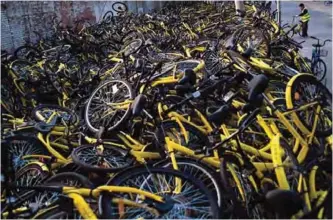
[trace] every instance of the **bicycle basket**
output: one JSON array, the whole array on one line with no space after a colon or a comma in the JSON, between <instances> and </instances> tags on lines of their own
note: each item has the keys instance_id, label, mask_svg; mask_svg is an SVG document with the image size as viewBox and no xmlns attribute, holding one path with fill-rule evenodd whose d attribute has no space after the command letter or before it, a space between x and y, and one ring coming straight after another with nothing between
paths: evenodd
<instances>
[{"instance_id":1,"label":"bicycle basket","mask_svg":"<svg viewBox=\"0 0 333 220\"><path fill-rule=\"evenodd\" d=\"M322 49L320 51L320 57L327 57L328 53L328 50Z\"/></svg>"}]
</instances>

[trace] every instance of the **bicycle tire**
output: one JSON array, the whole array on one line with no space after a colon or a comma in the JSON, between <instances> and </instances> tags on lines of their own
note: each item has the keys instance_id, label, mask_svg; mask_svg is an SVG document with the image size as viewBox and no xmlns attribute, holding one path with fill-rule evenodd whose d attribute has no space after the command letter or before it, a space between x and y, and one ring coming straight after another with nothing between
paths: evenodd
<instances>
[{"instance_id":1,"label":"bicycle tire","mask_svg":"<svg viewBox=\"0 0 333 220\"><path fill-rule=\"evenodd\" d=\"M53 176L46 180L43 184L43 185L48 186L70 186L82 188L90 188L90 189L94 187L93 183L86 177L80 174L73 172L63 172L65 173L60 173ZM43 219L53 219L57 218L64 219L64 217L70 215L60 207L59 206L55 206L53 207L47 208L46 210L42 210L38 213L36 214L34 218ZM77 211L73 210L71 214L75 215L70 217L73 219L73 218L77 219L81 217ZM55 204L53 203L57 200L51 201L47 201L51 204ZM49 192L41 192L41 194L46 194ZM49 194L53 194L55 193L51 193ZM63 182L66 181L68 182Z\"/></svg>"},{"instance_id":2,"label":"bicycle tire","mask_svg":"<svg viewBox=\"0 0 333 220\"><path fill-rule=\"evenodd\" d=\"M106 149L113 151L112 155L108 154L110 155L106 158L108 165L111 165L110 162L111 159L112 165L117 161L113 161L117 158L117 160L122 160L122 166L114 167L106 167L100 166L97 164L90 164L86 162L82 156L82 152L90 152L90 157L94 154L99 158L100 157L107 157L103 155L97 155L97 152L94 151L95 147L94 145L85 145L75 148L72 152L71 156L73 160L73 162L79 166L80 167L86 170L98 173L113 173L129 167L133 164L135 160L131 155L127 155L128 151L119 147L112 146L107 144L103 144L104 152L103 150L103 154ZM92 160L91 158L90 161Z\"/></svg>"},{"instance_id":3,"label":"bicycle tire","mask_svg":"<svg viewBox=\"0 0 333 220\"><path fill-rule=\"evenodd\" d=\"M32 169L34 170L38 170L40 175L42 179L38 182L39 183L43 182L45 179L50 173L50 172L46 166L41 163L40 164L36 163L30 163L32 164L28 164L20 169L15 173L15 181L21 177L27 172ZM32 176L35 177L36 177L36 175ZM33 185L36 185L37 183L36 184Z\"/></svg>"},{"instance_id":4,"label":"bicycle tire","mask_svg":"<svg viewBox=\"0 0 333 220\"><path fill-rule=\"evenodd\" d=\"M33 154L42 155L51 155L48 151L37 138L33 137L31 133L26 133L24 134L16 135L9 137L5 139L5 143L2 144L6 147L7 147L8 155L8 160L12 160L10 166L12 166L14 170L17 170L21 168L28 163L29 160L25 160L19 159L24 155L29 155ZM12 153L16 153L19 155L17 155L12 158L11 154L14 154ZM28 142L30 144L30 148L28 145ZM32 149L31 146L35 146ZM37 159L33 159L31 160L35 160ZM27 146L29 147L28 149Z\"/></svg>"},{"instance_id":5,"label":"bicycle tire","mask_svg":"<svg viewBox=\"0 0 333 220\"><path fill-rule=\"evenodd\" d=\"M132 54L137 53L135 52L139 51L143 44L143 41L141 39L137 38L138 39L134 39L129 41L124 42L124 44L122 48L121 49L121 53L123 53L125 57L127 57L131 55Z\"/></svg>"},{"instance_id":6,"label":"bicycle tire","mask_svg":"<svg viewBox=\"0 0 333 220\"><path fill-rule=\"evenodd\" d=\"M50 174L50 172L48 168L47 168L45 164L37 162L38 163L30 163L20 169L15 173L15 177L14 181L17 185L22 186L33 186L42 184L47 178ZM24 202L28 201L32 199L34 194L32 190L15 189L11 191L21 200L15 202L17 203Z\"/></svg>"},{"instance_id":7,"label":"bicycle tire","mask_svg":"<svg viewBox=\"0 0 333 220\"><path fill-rule=\"evenodd\" d=\"M129 42L135 39L144 39L144 35L139 32L135 30L129 30L128 32L123 35L120 41L124 44L126 43L124 42Z\"/></svg>"},{"instance_id":8,"label":"bicycle tire","mask_svg":"<svg viewBox=\"0 0 333 220\"><path fill-rule=\"evenodd\" d=\"M115 2L112 4L112 8L115 12L119 13L120 12L124 12L128 11L128 8L126 4L122 2ZM122 7L123 7L123 9L119 8Z\"/></svg>"},{"instance_id":9,"label":"bicycle tire","mask_svg":"<svg viewBox=\"0 0 333 220\"><path fill-rule=\"evenodd\" d=\"M186 174L199 179L200 181L204 183L205 186L210 189L216 199L219 206L220 208L222 205L222 191L221 186L216 176L216 171L215 171L204 164L189 158L178 158L177 156L176 161L177 159L177 165L179 169L182 173L186 173ZM171 161L167 161L159 164L157 165L162 167L171 168L172 170L172 163ZM198 171L189 173L189 167L187 170L186 166L191 167ZM198 176L201 172L204 176Z\"/></svg>"},{"instance_id":10,"label":"bicycle tire","mask_svg":"<svg viewBox=\"0 0 333 220\"><path fill-rule=\"evenodd\" d=\"M271 56L275 59L280 59L289 66L293 67L294 65L294 59L293 55L289 52L287 47L283 46L273 46L275 47L271 47Z\"/></svg>"},{"instance_id":11,"label":"bicycle tire","mask_svg":"<svg viewBox=\"0 0 333 220\"><path fill-rule=\"evenodd\" d=\"M52 176L45 181L44 181L43 185L51 185L55 183L61 183L62 185L69 186L74 186L72 183L70 184L63 183L62 181L67 180L73 181L77 181L80 185L74 185L78 187L88 188L92 188L94 185L88 178L78 173L74 172L62 172L64 173L59 173L55 175Z\"/></svg>"},{"instance_id":12,"label":"bicycle tire","mask_svg":"<svg viewBox=\"0 0 333 220\"><path fill-rule=\"evenodd\" d=\"M182 180L184 184L187 183L192 184L192 187L196 187L198 191L203 194L205 199L208 201L202 202L201 207L205 204L209 204L209 208L210 212L209 213L211 218L220 218L220 212L216 201L210 191L200 182L193 178L182 173L181 172L165 168L140 167L135 167L128 172L125 172L109 180L106 184L107 185L122 186L123 184L126 186L131 186L125 182L129 180L134 180L135 176L140 177L140 175L148 175L150 179L154 173L157 179L157 175L169 175L178 178ZM115 193L109 194L111 193L102 193L99 198L99 202L100 212L103 218L113 219L118 215L114 213L112 205L110 205L110 202L115 195ZM158 191L162 185L160 185L159 188L155 188L156 191ZM183 194L183 196L182 200L187 199Z\"/></svg>"},{"instance_id":13,"label":"bicycle tire","mask_svg":"<svg viewBox=\"0 0 333 220\"><path fill-rule=\"evenodd\" d=\"M256 207L250 210L247 209L247 204L252 201L247 201L246 195L243 197L241 192L246 193L246 189L255 191L254 187L249 182L243 180L248 176L241 173L237 175L237 170L233 169L233 172L229 172L231 168L237 168L238 170L242 170L242 163L239 158L234 155L227 153L225 157L221 158L220 171L222 185L224 190L228 194L232 201L231 206L231 212L232 218L259 218L257 217L263 218L265 214Z\"/></svg>"},{"instance_id":14,"label":"bicycle tire","mask_svg":"<svg viewBox=\"0 0 333 220\"><path fill-rule=\"evenodd\" d=\"M12 180L12 183L19 186L34 186L39 185L48 177L50 173L48 169L45 164L38 162L33 162L35 163L30 163L18 170ZM31 203L35 201L35 194L36 194L34 190L23 189L13 188L9 192L5 191L1 193L7 197L11 197L16 198L10 206L6 206L6 202L2 203L2 213L6 212L10 209L12 210L22 206L26 206ZM14 218L29 218L31 214L27 213L23 213L17 212ZM6 185L4 188L6 189Z\"/></svg>"},{"instance_id":15,"label":"bicycle tire","mask_svg":"<svg viewBox=\"0 0 333 220\"><path fill-rule=\"evenodd\" d=\"M285 98L285 94L287 83L284 82L279 80L270 80L269 83L269 92L271 96L272 96L274 100L277 99L281 98Z\"/></svg>"},{"instance_id":16,"label":"bicycle tire","mask_svg":"<svg viewBox=\"0 0 333 220\"><path fill-rule=\"evenodd\" d=\"M25 46L21 46L17 48L14 52L14 57L16 57L18 59L27 59L28 61L28 57L21 57L19 54L19 52L25 49L27 49L29 52L34 51L32 52L36 55L36 59L38 56L38 58L41 57L41 53L37 48L32 46L27 45ZM27 52L26 56L28 54Z\"/></svg>"},{"instance_id":17,"label":"bicycle tire","mask_svg":"<svg viewBox=\"0 0 333 220\"><path fill-rule=\"evenodd\" d=\"M222 185L225 191L225 192L229 194L232 200L232 217L237 218L255 218L259 216L262 218L263 214L257 209L248 210L243 206L248 203L247 199L245 195L246 191L246 188L254 190L252 185L244 186L244 180L243 180L246 175L238 174L234 172L230 172L231 167L238 168L240 171L242 166L238 158L234 155L228 154L219 161L221 161L220 166L220 172Z\"/></svg>"},{"instance_id":18,"label":"bicycle tire","mask_svg":"<svg viewBox=\"0 0 333 220\"><path fill-rule=\"evenodd\" d=\"M319 59L313 64L312 68L312 72L319 81L323 81L326 76L327 71L327 67L325 62L321 59ZM323 66L323 70L322 74L321 74L316 71L316 68L319 64L319 67L321 63Z\"/></svg>"},{"instance_id":19,"label":"bicycle tire","mask_svg":"<svg viewBox=\"0 0 333 220\"><path fill-rule=\"evenodd\" d=\"M247 26L243 26L235 31L232 36L232 42L240 43L239 42L242 37L240 36L245 32L243 32L244 30L253 31L258 31L257 35L261 35L261 39L266 49L265 54L263 57L270 57L270 46L268 41L265 35L261 29L251 27ZM256 40L260 37L256 36ZM244 49L246 49L245 47ZM253 56L252 54L251 56ZM260 55L259 57L261 57ZM244 39L244 36L243 37Z\"/></svg>"},{"instance_id":20,"label":"bicycle tire","mask_svg":"<svg viewBox=\"0 0 333 220\"><path fill-rule=\"evenodd\" d=\"M306 61L305 59L299 56L296 56L294 60L295 66L300 72L305 73L313 73L313 72L310 66L305 63Z\"/></svg>"},{"instance_id":21,"label":"bicycle tire","mask_svg":"<svg viewBox=\"0 0 333 220\"><path fill-rule=\"evenodd\" d=\"M292 109L300 106L304 103L309 103L314 95L309 93L312 91L318 92L315 95L317 96L321 93L323 100L323 104L326 104L328 106L325 106L327 111L331 111L332 107L332 95L328 89L312 75L308 74L298 74L293 77L288 83L286 93L286 103L288 109ZM295 123L299 128L299 129L305 133L308 133L311 129L313 125L313 121L306 122L304 118L304 111L299 111L292 113L292 117ZM319 123L315 132L316 136L322 136L326 137L332 134L332 129L330 125L326 125L329 127L319 130ZM332 121L331 112L324 113L325 108L322 106L321 114L325 115L324 121L328 120ZM312 86L310 91L299 91L299 87L303 85L308 85ZM314 113L316 111L309 111ZM310 119L307 115L306 117Z\"/></svg>"},{"instance_id":22,"label":"bicycle tire","mask_svg":"<svg viewBox=\"0 0 333 220\"><path fill-rule=\"evenodd\" d=\"M299 28L298 32L297 32L300 37L304 37L302 35L302 30L300 29Z\"/></svg>"},{"instance_id":23,"label":"bicycle tire","mask_svg":"<svg viewBox=\"0 0 333 220\"><path fill-rule=\"evenodd\" d=\"M104 15L102 19L103 21L107 21L108 18L109 20L109 15L107 14L111 14L111 21L114 16L113 12L110 10L111 11L107 11Z\"/></svg>"},{"instance_id":24,"label":"bicycle tire","mask_svg":"<svg viewBox=\"0 0 333 220\"><path fill-rule=\"evenodd\" d=\"M89 117L89 109L92 104L93 99L96 94L104 87L106 87L110 84L114 83L114 82L123 84L126 88L128 91L128 99L134 99L134 93L130 85L126 82L122 80L118 80L114 79L115 80L110 80L103 83L98 86L92 93L89 98L85 109L84 116L85 121L90 131L96 133L99 129L100 126L94 127L96 125L92 125L92 123ZM124 114L119 121L112 126L105 126L106 130L108 131L115 130L122 123L127 119L130 114L131 110L130 105L129 106Z\"/></svg>"},{"instance_id":25,"label":"bicycle tire","mask_svg":"<svg viewBox=\"0 0 333 220\"><path fill-rule=\"evenodd\" d=\"M27 78L28 73L21 74L17 71L23 71L21 70L25 68L20 67L19 69L15 70L15 66L20 64L23 65L30 67L34 65L33 63L27 60L23 59L18 59L14 61L10 64L10 68L13 72L17 78L22 77Z\"/></svg>"}]
</instances>

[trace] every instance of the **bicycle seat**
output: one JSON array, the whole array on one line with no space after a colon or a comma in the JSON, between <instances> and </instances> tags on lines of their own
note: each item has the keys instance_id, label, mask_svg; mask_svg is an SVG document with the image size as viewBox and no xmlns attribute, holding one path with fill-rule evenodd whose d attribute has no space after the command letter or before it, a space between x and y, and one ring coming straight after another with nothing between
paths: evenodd
<instances>
[{"instance_id":1,"label":"bicycle seat","mask_svg":"<svg viewBox=\"0 0 333 220\"><path fill-rule=\"evenodd\" d=\"M192 92L190 91L194 90L194 87L191 85L187 83L188 84L182 85L177 85L176 84L175 89L177 93L178 94L183 94L188 92Z\"/></svg>"},{"instance_id":2,"label":"bicycle seat","mask_svg":"<svg viewBox=\"0 0 333 220\"><path fill-rule=\"evenodd\" d=\"M226 103L226 105L224 105L217 109L215 112L208 116L208 121L209 121L217 125L218 125L222 124L225 119L226 119L229 112L229 107Z\"/></svg>"},{"instance_id":3,"label":"bicycle seat","mask_svg":"<svg viewBox=\"0 0 333 220\"><path fill-rule=\"evenodd\" d=\"M136 70L140 70L143 66L144 64L144 60L140 58L139 58L135 60L135 68Z\"/></svg>"},{"instance_id":4,"label":"bicycle seat","mask_svg":"<svg viewBox=\"0 0 333 220\"><path fill-rule=\"evenodd\" d=\"M237 11L236 16L242 17L245 17L246 13L245 11L238 9L237 8L236 13Z\"/></svg>"},{"instance_id":5,"label":"bicycle seat","mask_svg":"<svg viewBox=\"0 0 333 220\"><path fill-rule=\"evenodd\" d=\"M249 82L248 87L249 92L248 96L248 100L250 103L254 103L258 102L258 99L261 99L261 93L263 93L268 86L269 80L265 75L261 74L253 77L253 79Z\"/></svg>"},{"instance_id":6,"label":"bicycle seat","mask_svg":"<svg viewBox=\"0 0 333 220\"><path fill-rule=\"evenodd\" d=\"M195 72L191 69L185 69L183 77L180 79L178 83L181 85L186 85L184 84L188 83L192 85L194 85L196 82L196 76Z\"/></svg>"},{"instance_id":7,"label":"bicycle seat","mask_svg":"<svg viewBox=\"0 0 333 220\"><path fill-rule=\"evenodd\" d=\"M278 215L278 218L287 219L288 219L293 215L303 208L303 201L299 194L293 191L288 190L274 189L276 190L269 191L265 196L265 203L266 207Z\"/></svg>"},{"instance_id":8,"label":"bicycle seat","mask_svg":"<svg viewBox=\"0 0 333 220\"><path fill-rule=\"evenodd\" d=\"M146 96L142 94L139 94L134 100L132 104L132 112L133 116L139 116L143 109L147 100Z\"/></svg>"}]
</instances>

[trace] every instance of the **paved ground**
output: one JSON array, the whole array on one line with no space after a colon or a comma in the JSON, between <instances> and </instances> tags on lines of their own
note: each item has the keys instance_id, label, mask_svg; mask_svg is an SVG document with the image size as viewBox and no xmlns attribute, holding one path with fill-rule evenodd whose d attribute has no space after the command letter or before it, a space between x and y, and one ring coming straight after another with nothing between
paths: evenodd
<instances>
[{"instance_id":1,"label":"paved ground","mask_svg":"<svg viewBox=\"0 0 333 220\"><path fill-rule=\"evenodd\" d=\"M332 6L325 6L323 1L305 1L303 2L308 9L310 13L311 17L309 24L309 29L308 33L310 36L314 36L320 39L332 39ZM300 13L298 5L302 2L299 1L281 1L282 20L282 24L292 22L292 16ZM328 56L322 58L325 62L327 66L326 85L332 92L332 43L329 42L325 44L325 49L328 50ZM312 47L312 43L315 43L315 39L307 38L305 44L304 42L302 52L306 57L311 57ZM303 41L304 39L297 35L295 38L296 41Z\"/></svg>"}]
</instances>

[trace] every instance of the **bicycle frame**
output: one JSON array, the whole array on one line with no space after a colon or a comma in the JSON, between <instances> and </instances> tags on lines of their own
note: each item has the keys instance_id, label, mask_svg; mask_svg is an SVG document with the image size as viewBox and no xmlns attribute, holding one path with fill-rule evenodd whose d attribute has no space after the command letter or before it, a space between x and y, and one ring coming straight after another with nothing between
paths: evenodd
<instances>
[{"instance_id":1,"label":"bicycle frame","mask_svg":"<svg viewBox=\"0 0 333 220\"><path fill-rule=\"evenodd\" d=\"M143 198L148 198L158 202L162 202L164 201L162 197L136 188L131 187L113 186L101 186L97 188L92 190L91 189L87 189L81 188L82 189L77 189L74 187L63 187L63 193L67 195L71 198L73 199L74 203L75 206L81 215L83 217L87 219L97 219L97 217L92 210L89 205L84 199L83 197L93 196L94 198L98 198L101 192L105 191L109 192L124 193L131 193L140 195ZM131 200L129 203L129 200L121 199L123 203L127 203L128 205L132 205L133 203ZM115 200L112 201L114 202L119 201L119 199Z\"/></svg>"},{"instance_id":2,"label":"bicycle frame","mask_svg":"<svg viewBox=\"0 0 333 220\"><path fill-rule=\"evenodd\" d=\"M106 192L125 193L137 194L143 200L147 198L162 204L164 201L163 197L143 190L131 187L121 186L101 186L94 189L83 188L67 187L62 187L62 193L66 195L73 200L73 205L84 219L98 219L94 212L91 208L89 204L85 201L84 197L89 197L98 198L102 192ZM140 203L127 199L119 198L112 199L112 203L117 203L120 205L127 205L144 208L158 215L160 214L156 209L149 207L145 204ZM29 209L26 207L21 207L12 211L16 214L21 213ZM43 209L34 217L36 217L46 211ZM4 217L8 216L9 212L6 212L2 214ZM52 206L45 210L48 210L58 206Z\"/></svg>"}]
</instances>

